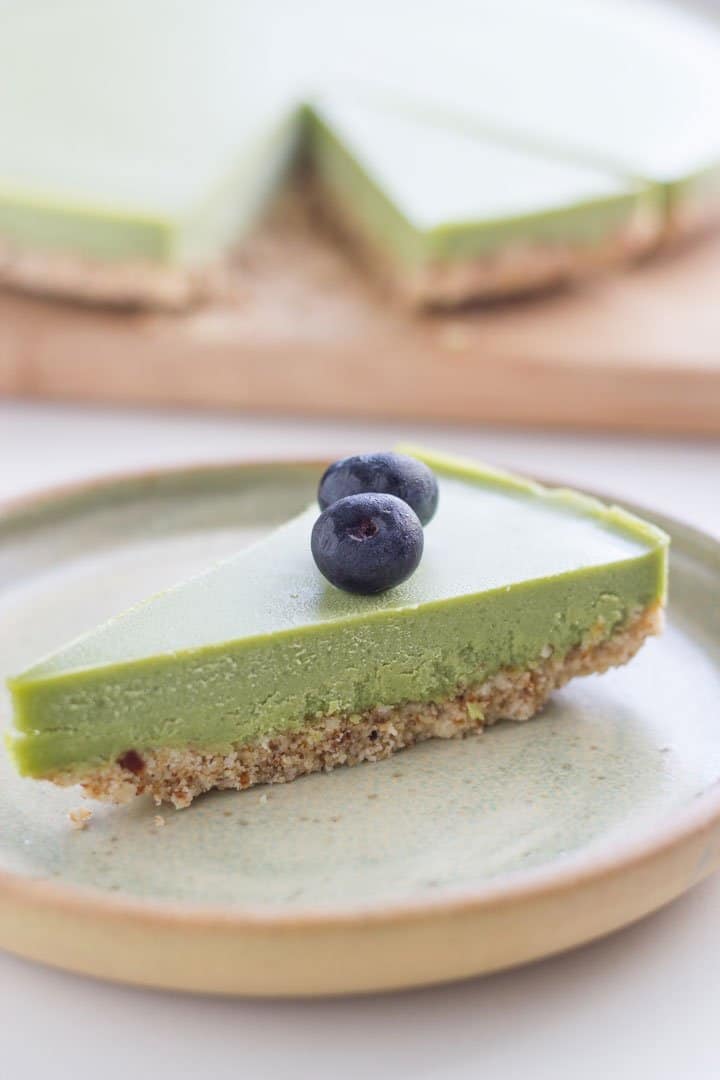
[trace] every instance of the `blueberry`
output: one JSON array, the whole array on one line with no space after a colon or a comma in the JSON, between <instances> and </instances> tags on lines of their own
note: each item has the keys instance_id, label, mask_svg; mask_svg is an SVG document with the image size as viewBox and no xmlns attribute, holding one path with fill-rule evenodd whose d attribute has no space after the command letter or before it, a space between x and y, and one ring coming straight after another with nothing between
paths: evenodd
<instances>
[{"instance_id":1,"label":"blueberry","mask_svg":"<svg viewBox=\"0 0 720 1080\"><path fill-rule=\"evenodd\" d=\"M423 528L415 512L403 501L393 495L372 493L363 493L340 498L321 513L313 528L311 539L312 554L321 573L336 587L352 593L373 594L385 591L405 581L416 569L422 557L424 541Z\"/></svg>"},{"instance_id":2,"label":"blueberry","mask_svg":"<svg viewBox=\"0 0 720 1080\"><path fill-rule=\"evenodd\" d=\"M332 464L322 476L317 497L322 511L336 501L347 496L371 492L389 494L401 499L414 510L422 524L426 525L434 515L438 505L438 485L434 473L424 464L415 458L395 453L378 453L348 457Z\"/></svg>"}]
</instances>

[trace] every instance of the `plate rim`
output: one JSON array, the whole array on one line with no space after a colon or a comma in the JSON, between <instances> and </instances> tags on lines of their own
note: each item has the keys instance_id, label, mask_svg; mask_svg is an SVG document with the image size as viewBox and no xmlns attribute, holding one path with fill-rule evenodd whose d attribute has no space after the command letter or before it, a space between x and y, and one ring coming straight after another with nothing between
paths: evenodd
<instances>
[{"instance_id":1,"label":"plate rim","mask_svg":"<svg viewBox=\"0 0 720 1080\"><path fill-rule=\"evenodd\" d=\"M487 912L511 903L558 896L672 854L696 837L720 826L720 776L674 821L666 822L605 852L579 852L537 868L509 873L486 885L423 899L358 904L341 909L320 905L294 912L206 903L159 900L112 894L86 886L62 884L0 869L0 899L39 906L44 910L65 910L77 915L101 913L111 919L126 919L159 928L181 925L197 928L222 928L251 933L278 929L347 928L363 924L391 926L414 921ZM161 482L165 478L196 477L278 469L288 471L326 468L329 457L287 458L277 457L196 462L106 473L42 488L0 501L0 525L21 520L24 515L62 505L64 500L87 496L127 485ZM713 551L720 562L720 539L677 518L610 495L588 491L604 501L618 504L679 530L706 552ZM711 874L720 863L720 850L696 873L696 882ZM553 479L550 486L564 486Z\"/></svg>"}]
</instances>

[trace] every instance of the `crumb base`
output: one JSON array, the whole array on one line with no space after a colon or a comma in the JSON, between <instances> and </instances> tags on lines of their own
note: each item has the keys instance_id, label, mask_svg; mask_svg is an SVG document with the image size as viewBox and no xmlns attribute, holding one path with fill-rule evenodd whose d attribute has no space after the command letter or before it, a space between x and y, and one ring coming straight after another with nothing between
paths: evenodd
<instances>
[{"instance_id":1,"label":"crumb base","mask_svg":"<svg viewBox=\"0 0 720 1080\"><path fill-rule=\"evenodd\" d=\"M43 249L25 250L0 242L0 283L35 294L74 300L89 304L122 308L143 308L179 311L220 295L227 286L228 266L223 260L207 265L172 266L156 264L148 260L109 260L95 259L72 252Z\"/></svg>"}]
</instances>

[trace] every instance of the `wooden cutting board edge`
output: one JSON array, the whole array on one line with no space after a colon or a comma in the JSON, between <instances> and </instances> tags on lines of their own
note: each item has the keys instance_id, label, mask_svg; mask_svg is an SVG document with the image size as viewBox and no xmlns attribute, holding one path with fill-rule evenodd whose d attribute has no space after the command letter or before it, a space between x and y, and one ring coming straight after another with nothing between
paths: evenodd
<instances>
[{"instance_id":1,"label":"wooden cutting board edge","mask_svg":"<svg viewBox=\"0 0 720 1080\"><path fill-rule=\"evenodd\" d=\"M394 308L354 265L325 238L302 235L263 244L261 256L239 277L235 296L183 316L117 313L6 293L0 294L0 394L50 399L324 415L712 435L720 432L720 236L565 294L440 317L413 318Z\"/></svg>"}]
</instances>

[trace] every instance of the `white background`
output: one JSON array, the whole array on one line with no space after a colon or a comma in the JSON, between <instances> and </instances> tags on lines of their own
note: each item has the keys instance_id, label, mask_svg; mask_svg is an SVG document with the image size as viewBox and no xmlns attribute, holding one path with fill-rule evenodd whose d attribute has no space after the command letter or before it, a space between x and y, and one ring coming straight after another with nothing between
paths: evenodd
<instances>
[{"instance_id":1,"label":"white background","mask_svg":"<svg viewBox=\"0 0 720 1080\"><path fill-rule=\"evenodd\" d=\"M373 998L300 1003L215 1000L115 987L49 970L0 954L0 1079L93 1077L99 1080L201 1077L238 1080L304 1078L347 1080L498 1078L532 1080L667 1080L720 1077L720 877L702 885L664 911L607 940L529 968L452 987ZM474 456L549 478L600 489L682 518L720 536L720 443L400 426L90 409L0 402L0 498L28 493L59 482L156 464L292 456L337 456L346 452L387 448L399 437Z\"/></svg>"}]
</instances>

